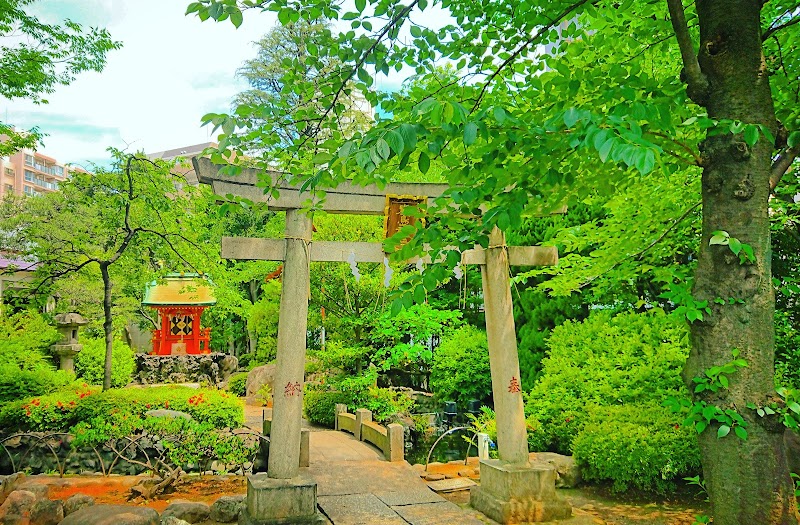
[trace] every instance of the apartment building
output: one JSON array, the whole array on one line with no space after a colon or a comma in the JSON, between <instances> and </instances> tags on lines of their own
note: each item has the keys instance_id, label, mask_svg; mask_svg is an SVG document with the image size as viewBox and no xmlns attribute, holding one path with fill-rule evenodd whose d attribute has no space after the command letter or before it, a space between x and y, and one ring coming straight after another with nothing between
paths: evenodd
<instances>
[{"instance_id":1,"label":"apartment building","mask_svg":"<svg viewBox=\"0 0 800 525\"><path fill-rule=\"evenodd\" d=\"M58 162L53 158L36 151L24 149L8 157L0 157L0 198L8 194L35 196L58 190L58 185L69 177L70 168Z\"/></svg>"}]
</instances>

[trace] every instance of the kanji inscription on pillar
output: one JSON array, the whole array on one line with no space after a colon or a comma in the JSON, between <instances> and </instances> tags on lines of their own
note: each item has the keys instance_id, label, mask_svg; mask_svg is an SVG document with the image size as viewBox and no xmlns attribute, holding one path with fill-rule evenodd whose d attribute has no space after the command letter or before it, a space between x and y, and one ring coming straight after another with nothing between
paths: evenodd
<instances>
[{"instance_id":1,"label":"kanji inscription on pillar","mask_svg":"<svg viewBox=\"0 0 800 525\"><path fill-rule=\"evenodd\" d=\"M288 382L284 390L284 397L292 397L296 395L299 396L302 391L302 386L299 382L291 383L293 382Z\"/></svg>"},{"instance_id":2,"label":"kanji inscription on pillar","mask_svg":"<svg viewBox=\"0 0 800 525\"><path fill-rule=\"evenodd\" d=\"M513 375L509 383L508 390L509 393L517 393L521 392L521 387L518 379L514 376Z\"/></svg>"}]
</instances>

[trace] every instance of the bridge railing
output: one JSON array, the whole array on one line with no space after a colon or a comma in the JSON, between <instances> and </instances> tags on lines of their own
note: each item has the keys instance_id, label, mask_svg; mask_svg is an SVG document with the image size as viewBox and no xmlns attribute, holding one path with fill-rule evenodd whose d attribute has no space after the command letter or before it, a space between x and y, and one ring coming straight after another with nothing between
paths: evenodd
<instances>
[{"instance_id":1,"label":"bridge railing","mask_svg":"<svg viewBox=\"0 0 800 525\"><path fill-rule=\"evenodd\" d=\"M348 413L346 405L342 404L336 404L335 429L352 433L356 439L370 443L382 450L386 459L393 462L404 460L404 430L402 425L395 423L383 426L372 421L372 412L366 409L357 409L355 414Z\"/></svg>"}]
</instances>

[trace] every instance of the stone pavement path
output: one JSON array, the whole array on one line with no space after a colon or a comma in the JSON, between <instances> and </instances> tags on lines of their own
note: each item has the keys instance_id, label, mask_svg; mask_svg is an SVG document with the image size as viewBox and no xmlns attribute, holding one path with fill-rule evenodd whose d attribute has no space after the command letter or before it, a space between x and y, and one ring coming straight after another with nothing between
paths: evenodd
<instances>
[{"instance_id":1,"label":"stone pavement path","mask_svg":"<svg viewBox=\"0 0 800 525\"><path fill-rule=\"evenodd\" d=\"M383 459L381 452L369 445L358 441L347 433L334 431L319 431L310 433L310 465L306 471L315 479L318 485L318 506L334 525L443 525L448 524L483 525L483 523L462 510L459 506L446 500L431 490L407 462L388 462Z\"/></svg>"},{"instance_id":2,"label":"stone pavement path","mask_svg":"<svg viewBox=\"0 0 800 525\"><path fill-rule=\"evenodd\" d=\"M301 470L313 477L317 481L318 506L332 525L484 525L484 523L431 490L407 462L386 462L380 449L355 439L348 433L324 429L310 424L304 420L302 427L310 429L310 466ZM260 432L262 426L263 408L255 406L245 406L245 425Z\"/></svg>"}]
</instances>

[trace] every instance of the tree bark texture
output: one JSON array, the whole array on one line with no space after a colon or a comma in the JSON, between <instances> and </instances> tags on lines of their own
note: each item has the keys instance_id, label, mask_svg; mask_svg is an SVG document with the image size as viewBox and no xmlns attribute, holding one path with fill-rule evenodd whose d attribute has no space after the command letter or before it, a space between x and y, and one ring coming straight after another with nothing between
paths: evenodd
<instances>
[{"instance_id":1,"label":"tree bark texture","mask_svg":"<svg viewBox=\"0 0 800 525\"><path fill-rule=\"evenodd\" d=\"M730 388L694 396L696 400L702 400L724 409L733 408L747 420L747 440L741 440L732 432L725 438L717 438L718 424L712 424L699 437L703 473L710 497L715 525L774 524L798 524L798 514L784 449L782 422L770 418L764 419L745 406L750 402L762 406L774 397L774 295L771 279L771 258L768 204L772 146L762 135L753 148L747 145L741 135L727 134L708 136L701 145L703 218L702 239L693 293L696 300L707 300L713 310L703 321L692 323L692 348L683 372L684 380L693 392L693 377L702 376L707 368L732 361L732 351L737 348L748 365L730 376ZM761 2L757 0L697 0L700 31L699 63L709 85L702 101L712 119L735 119L750 124L762 124L775 133L776 124L768 77L761 45L760 13ZM713 233L718 230L726 231L733 238L752 246L756 261L742 263L728 246L708 245ZM744 302L730 305L729 298L740 299ZM725 299L725 305L715 304L715 298Z\"/></svg>"},{"instance_id":2,"label":"tree bark texture","mask_svg":"<svg viewBox=\"0 0 800 525\"><path fill-rule=\"evenodd\" d=\"M109 272L108 265L100 263L100 267L104 290L103 306L104 318L103 328L105 337L106 349L104 365L104 374L103 391L111 389L113 345L112 292L112 284Z\"/></svg>"}]
</instances>

